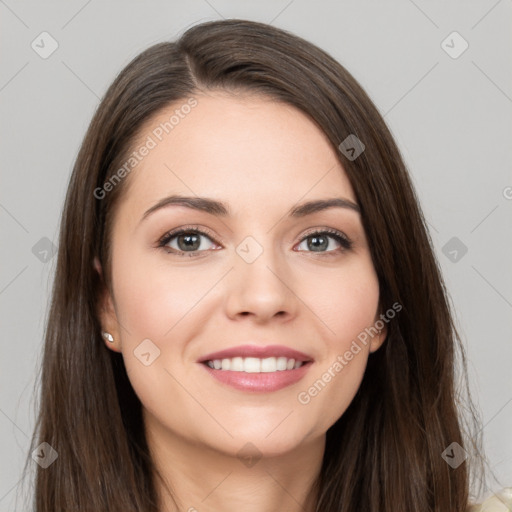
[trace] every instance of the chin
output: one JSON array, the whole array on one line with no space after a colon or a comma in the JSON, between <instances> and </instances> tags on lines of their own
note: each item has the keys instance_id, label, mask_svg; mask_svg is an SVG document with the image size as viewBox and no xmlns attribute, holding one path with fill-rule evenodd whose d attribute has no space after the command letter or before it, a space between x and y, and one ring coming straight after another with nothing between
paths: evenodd
<instances>
[{"instance_id":1,"label":"chin","mask_svg":"<svg viewBox=\"0 0 512 512\"><path fill-rule=\"evenodd\" d=\"M242 426L236 431L234 438L224 439L225 442L219 443L219 438L213 439L210 445L214 449L239 458L243 462L244 458L252 459L277 457L292 453L296 450L300 449L305 440L305 433L291 432L287 429L279 430L279 426L270 436L267 432L255 431L252 427L244 430Z\"/></svg>"}]
</instances>

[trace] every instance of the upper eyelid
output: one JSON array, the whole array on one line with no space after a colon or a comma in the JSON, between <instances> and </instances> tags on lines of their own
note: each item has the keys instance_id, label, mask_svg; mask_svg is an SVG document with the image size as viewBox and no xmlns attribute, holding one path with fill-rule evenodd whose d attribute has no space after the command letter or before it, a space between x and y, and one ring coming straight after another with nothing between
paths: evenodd
<instances>
[{"instance_id":1,"label":"upper eyelid","mask_svg":"<svg viewBox=\"0 0 512 512\"><path fill-rule=\"evenodd\" d=\"M167 231L159 240L159 243L168 239L173 238L181 234L189 232L197 231L200 235L205 236L213 240L212 238L219 239L223 243L224 243L223 239L207 229L199 226L186 226Z\"/></svg>"}]
</instances>

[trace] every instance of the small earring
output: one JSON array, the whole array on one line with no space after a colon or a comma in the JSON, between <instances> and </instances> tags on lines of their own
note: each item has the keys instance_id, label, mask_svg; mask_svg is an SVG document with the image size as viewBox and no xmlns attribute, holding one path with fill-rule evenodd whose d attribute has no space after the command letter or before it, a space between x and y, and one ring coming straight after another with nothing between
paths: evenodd
<instances>
[{"instance_id":1,"label":"small earring","mask_svg":"<svg viewBox=\"0 0 512 512\"><path fill-rule=\"evenodd\" d=\"M102 332L102 336L108 341L111 343L115 342L113 337L110 333L106 332Z\"/></svg>"}]
</instances>

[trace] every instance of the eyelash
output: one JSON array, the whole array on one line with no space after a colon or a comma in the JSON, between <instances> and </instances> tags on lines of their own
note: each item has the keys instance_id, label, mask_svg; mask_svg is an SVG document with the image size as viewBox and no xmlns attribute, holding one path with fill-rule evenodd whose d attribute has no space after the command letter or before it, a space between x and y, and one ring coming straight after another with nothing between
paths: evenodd
<instances>
[{"instance_id":1,"label":"eyelash","mask_svg":"<svg viewBox=\"0 0 512 512\"><path fill-rule=\"evenodd\" d=\"M168 232L157 242L157 247L164 249L167 253L175 255L179 257L198 257L199 254L207 251L181 251L167 247L167 244L174 238L182 234L195 234L202 235L208 238L213 242L215 237L209 230L200 228L196 226L188 226L172 231ZM327 228L320 230L315 230L305 234L299 243L313 236L328 235L336 240L341 246L340 248L330 251L316 253L326 257L331 257L352 249L353 243L348 237L338 230ZM298 251L301 252L308 252L315 253L315 251Z\"/></svg>"}]
</instances>

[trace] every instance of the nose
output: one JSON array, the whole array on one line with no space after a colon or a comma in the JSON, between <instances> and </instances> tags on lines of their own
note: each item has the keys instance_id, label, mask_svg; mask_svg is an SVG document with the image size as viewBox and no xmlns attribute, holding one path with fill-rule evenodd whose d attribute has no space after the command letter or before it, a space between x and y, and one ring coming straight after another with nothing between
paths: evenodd
<instances>
[{"instance_id":1,"label":"nose","mask_svg":"<svg viewBox=\"0 0 512 512\"><path fill-rule=\"evenodd\" d=\"M261 254L252 262L237 253L235 257L234 267L227 278L227 287L226 314L232 319L251 316L255 322L262 324L269 321L275 317L287 322L296 315L298 299L293 290L294 286L294 277L291 270L283 258L278 257L273 251L266 246Z\"/></svg>"}]
</instances>

